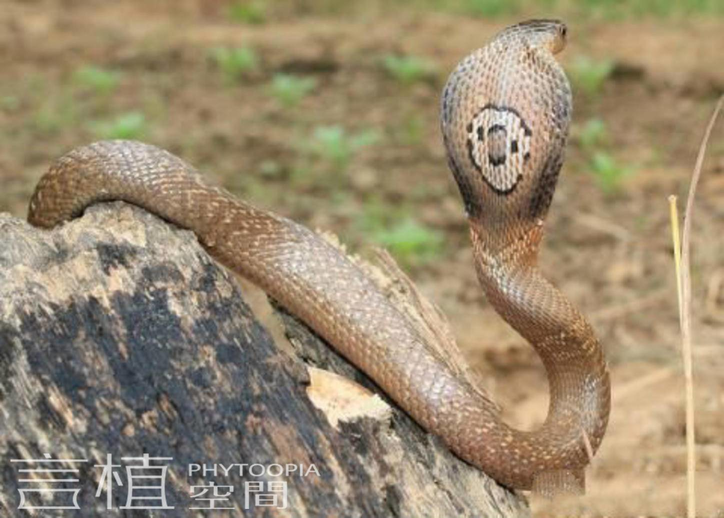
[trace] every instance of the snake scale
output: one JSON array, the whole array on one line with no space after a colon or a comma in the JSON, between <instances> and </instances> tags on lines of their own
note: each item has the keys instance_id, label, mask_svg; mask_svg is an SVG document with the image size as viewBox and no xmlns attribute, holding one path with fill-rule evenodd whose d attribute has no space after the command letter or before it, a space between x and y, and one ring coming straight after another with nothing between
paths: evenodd
<instances>
[{"instance_id":1,"label":"snake scale","mask_svg":"<svg viewBox=\"0 0 724 518\"><path fill-rule=\"evenodd\" d=\"M563 160L572 108L569 84L555 56L566 44L566 25L555 20L531 20L503 29L490 43L462 60L449 78L442 97L441 126L449 164L462 195L470 226L477 274L488 299L501 316L538 351L547 372L551 397L547 419L536 431L517 431L503 422L495 405L438 360L403 314L393 306L366 275L334 247L303 226L278 215L258 209L207 183L195 169L167 151L135 141L105 141L78 148L58 159L40 181L30 203L28 221L47 229L79 215L93 203L120 199L146 209L179 226L194 231L205 248L220 262L254 282L305 322L369 376L422 426L439 437L460 457L478 467L504 485L548 493L584 489L584 469L601 442L607 425L610 405L610 382L604 355L591 326L562 293L543 277L536 265L543 226Z\"/></svg>"}]
</instances>

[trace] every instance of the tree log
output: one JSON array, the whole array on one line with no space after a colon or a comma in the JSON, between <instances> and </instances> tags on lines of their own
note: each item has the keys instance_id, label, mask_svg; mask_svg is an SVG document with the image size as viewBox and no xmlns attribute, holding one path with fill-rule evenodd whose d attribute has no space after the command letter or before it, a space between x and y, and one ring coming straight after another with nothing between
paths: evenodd
<instances>
[{"instance_id":1,"label":"tree log","mask_svg":"<svg viewBox=\"0 0 724 518\"><path fill-rule=\"evenodd\" d=\"M451 453L387 399L375 385L296 319L276 309L294 350L276 341L251 311L234 276L212 260L190 232L176 228L142 210L119 202L91 207L84 216L52 231L42 231L6 214L0 214L0 516L48 516L41 506L78 507L73 511L52 511L52 516L206 516L192 507L209 507L215 490L221 499L213 505L233 508L208 514L218 516L349 517L513 517L530 515L524 498L504 488ZM140 489L139 475L157 476L164 489ZM50 468L76 470L63 473L20 471ZM148 453L150 468L133 470ZM115 469L103 472L110 455ZM132 510L166 505L166 509Z\"/></svg>"}]
</instances>

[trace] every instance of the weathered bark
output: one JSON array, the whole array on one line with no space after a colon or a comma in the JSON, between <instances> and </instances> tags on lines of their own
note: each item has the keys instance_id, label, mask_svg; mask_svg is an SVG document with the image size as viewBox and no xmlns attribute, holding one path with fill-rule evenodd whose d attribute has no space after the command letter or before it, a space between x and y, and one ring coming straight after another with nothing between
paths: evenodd
<instances>
[{"instance_id":1,"label":"weathered bark","mask_svg":"<svg viewBox=\"0 0 724 518\"><path fill-rule=\"evenodd\" d=\"M63 516L196 516L189 508L210 505L190 498L191 485L216 484L236 487L229 500L218 505L234 511L215 511L213 516L372 517L504 517L529 515L525 501L458 459L384 398L370 381L295 319L279 312L296 354L288 354L254 317L232 275L219 266L199 246L194 236L129 205L118 203L91 208L84 217L51 232L37 230L7 215L0 215L0 516L19 516L20 489L62 488L79 489L77 511L52 511ZM145 454L173 459L151 463L168 467L165 493L170 510L123 510L129 490L125 467L139 463L121 459ZM31 477L20 469L49 467L10 462L14 459L42 459L47 452L55 459L86 459L85 464L53 463L54 469L79 467L76 483L20 482ZM255 505L253 495L245 503L245 482L286 481L288 502L285 509ZM113 482L112 510L106 510L106 493L95 495L107 454L112 454L123 486ZM240 477L238 467L225 476L220 467L216 476L187 473L192 464L247 465ZM73 493L49 494L46 502L28 493L28 505L69 505ZM303 466L302 471L276 478L274 464ZM249 472L251 463L267 466L262 477ZM138 500L135 505L160 505L160 501ZM30 515L45 516L48 511L30 511Z\"/></svg>"}]
</instances>

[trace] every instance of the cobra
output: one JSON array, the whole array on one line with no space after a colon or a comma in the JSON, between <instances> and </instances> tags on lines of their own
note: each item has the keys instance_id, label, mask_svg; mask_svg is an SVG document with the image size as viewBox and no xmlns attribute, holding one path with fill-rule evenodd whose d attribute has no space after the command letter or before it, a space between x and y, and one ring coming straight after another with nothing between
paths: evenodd
<instances>
[{"instance_id":1,"label":"cobra","mask_svg":"<svg viewBox=\"0 0 724 518\"><path fill-rule=\"evenodd\" d=\"M105 141L78 148L58 159L40 181L30 202L28 219L33 225L49 228L80 215L89 205L114 199L132 203L195 233L204 247L220 262L254 282L312 328L370 377L424 428L443 439L450 449L506 486L549 492L583 488L585 467L600 444L607 425L610 402L609 376L601 347L590 325L572 303L540 273L536 262L545 219L562 163L571 113L571 96L568 82L554 55L566 46L566 26L559 21L532 20L504 29L486 46L463 59L447 81L442 98L441 127L449 164L462 195L469 223L477 273L487 297L498 313L536 349L547 371L551 398L546 420L534 432L514 429L502 420L496 405L458 376L434 355L408 319L381 293L375 284L337 249L301 225L273 213L261 210L210 184L190 165L162 149L132 141Z\"/></svg>"}]
</instances>

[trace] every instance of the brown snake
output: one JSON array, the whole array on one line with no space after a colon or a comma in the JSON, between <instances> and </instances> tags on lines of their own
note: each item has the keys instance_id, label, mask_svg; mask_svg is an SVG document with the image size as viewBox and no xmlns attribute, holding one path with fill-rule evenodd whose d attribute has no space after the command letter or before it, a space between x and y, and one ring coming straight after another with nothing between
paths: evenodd
<instances>
[{"instance_id":1,"label":"brown snake","mask_svg":"<svg viewBox=\"0 0 724 518\"><path fill-rule=\"evenodd\" d=\"M451 169L462 193L469 221L478 277L492 305L538 352L547 371L551 395L548 416L537 431L518 431L503 423L495 406L432 354L408 319L394 307L365 274L339 251L305 227L270 212L259 210L218 188L207 185L195 169L167 151L138 142L106 141L75 149L56 161L39 183L30 204L28 220L36 226L49 228L79 215L91 204L112 199L133 203L195 233L204 247L219 261L254 282L310 326L370 377L421 425L441 438L453 451L506 486L550 492L583 488L584 469L603 438L609 415L610 387L606 361L592 328L564 295L541 275L536 264L543 226L562 164L572 107L569 84L554 55L565 47L566 27L561 21L533 20L504 29L486 46L462 60L448 80L442 99L442 131Z\"/></svg>"}]
</instances>

